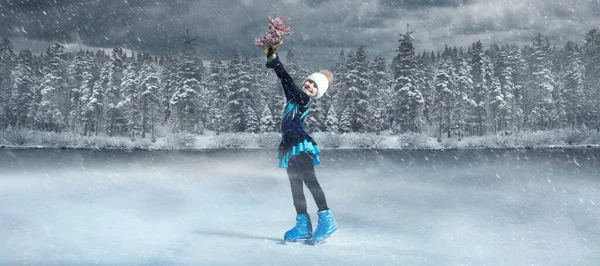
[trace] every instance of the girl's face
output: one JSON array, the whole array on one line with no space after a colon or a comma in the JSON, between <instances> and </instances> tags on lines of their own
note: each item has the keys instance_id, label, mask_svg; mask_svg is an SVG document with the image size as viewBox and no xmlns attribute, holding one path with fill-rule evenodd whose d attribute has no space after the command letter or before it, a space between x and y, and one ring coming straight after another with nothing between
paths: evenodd
<instances>
[{"instance_id":1,"label":"girl's face","mask_svg":"<svg viewBox=\"0 0 600 266\"><path fill-rule=\"evenodd\" d=\"M312 98L316 96L317 94L317 90L318 90L317 86L315 82L311 80L306 80L302 86L302 90L310 97Z\"/></svg>"}]
</instances>

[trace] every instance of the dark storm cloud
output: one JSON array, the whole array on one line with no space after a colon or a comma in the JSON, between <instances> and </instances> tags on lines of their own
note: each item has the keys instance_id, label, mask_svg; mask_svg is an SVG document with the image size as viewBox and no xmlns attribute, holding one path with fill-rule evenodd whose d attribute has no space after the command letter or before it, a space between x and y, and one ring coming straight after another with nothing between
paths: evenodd
<instances>
[{"instance_id":1,"label":"dark storm cloud","mask_svg":"<svg viewBox=\"0 0 600 266\"><path fill-rule=\"evenodd\" d=\"M307 6L314 7L318 7L319 5L332 1L330 0L306 0L307 4Z\"/></svg>"},{"instance_id":2,"label":"dark storm cloud","mask_svg":"<svg viewBox=\"0 0 600 266\"><path fill-rule=\"evenodd\" d=\"M7 1L2 8L2 16L0 16L0 23L8 26L0 29L0 34L10 37L26 37L38 40L66 42L80 42L87 45L100 46L118 45L134 41L135 33L138 28L142 27L149 8L157 3L140 0L114 1L27 1Z\"/></svg>"},{"instance_id":3,"label":"dark storm cloud","mask_svg":"<svg viewBox=\"0 0 600 266\"><path fill-rule=\"evenodd\" d=\"M380 0L380 2L383 6L388 7L398 8L417 9L427 8L434 7L458 7L462 5L467 5L473 2L473 0Z\"/></svg>"},{"instance_id":4,"label":"dark storm cloud","mask_svg":"<svg viewBox=\"0 0 600 266\"><path fill-rule=\"evenodd\" d=\"M152 53L178 55L181 51L183 37L187 30L196 38L201 58L207 60L217 57L227 59L235 49L248 56L260 56L262 52L253 45L254 39L265 33L269 16L287 16L295 33L286 42L282 50L294 49L297 56L306 59L307 63L326 67L331 65L341 49L353 49L363 44L371 56L380 53L389 59L394 56L400 34L406 32L408 23L415 39L415 47L417 51L442 49L445 44L465 47L480 39L486 45L493 43L505 44L510 43L529 44L535 34L539 32L549 37L551 42L560 46L569 40L581 43L589 29L600 28L600 0L549 1L541 0L499 0L495 1L473 0L294 0L271 1L263 0L237 0L205 1L183 0L37 0L0 0L0 37L7 37L15 41L17 48L28 48L44 50L50 42L75 43L85 47L105 48L109 49L115 46Z\"/></svg>"}]
</instances>

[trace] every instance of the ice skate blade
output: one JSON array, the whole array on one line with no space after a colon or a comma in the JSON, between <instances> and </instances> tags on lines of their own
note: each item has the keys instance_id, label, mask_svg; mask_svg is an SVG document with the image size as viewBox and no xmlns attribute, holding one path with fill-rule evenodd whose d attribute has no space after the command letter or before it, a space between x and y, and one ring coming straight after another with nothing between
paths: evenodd
<instances>
[{"instance_id":1,"label":"ice skate blade","mask_svg":"<svg viewBox=\"0 0 600 266\"><path fill-rule=\"evenodd\" d=\"M291 241L288 241L284 240L284 243L288 245L290 245L302 243L311 242L312 240L312 238L302 238L304 239L299 239Z\"/></svg>"},{"instance_id":2,"label":"ice skate blade","mask_svg":"<svg viewBox=\"0 0 600 266\"><path fill-rule=\"evenodd\" d=\"M331 238L332 237L334 233L336 233L340 231L340 230L339 226L330 236L318 242L314 243L311 239L310 244L314 246L319 246L327 242L327 240Z\"/></svg>"}]
</instances>

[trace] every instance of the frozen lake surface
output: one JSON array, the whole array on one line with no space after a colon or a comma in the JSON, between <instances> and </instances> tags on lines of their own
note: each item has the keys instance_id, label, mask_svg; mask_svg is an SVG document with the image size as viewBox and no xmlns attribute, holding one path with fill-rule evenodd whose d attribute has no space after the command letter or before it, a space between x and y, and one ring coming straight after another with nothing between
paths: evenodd
<instances>
[{"instance_id":1,"label":"frozen lake surface","mask_svg":"<svg viewBox=\"0 0 600 266\"><path fill-rule=\"evenodd\" d=\"M350 265L597 265L600 260L600 149L588 149L409 151L324 151L316 171L332 211L337 217L341 230L321 246L282 244L283 233L294 225L295 213L285 169L278 169L273 151L116 151L43 149L39 150L0 150L0 265ZM316 208L306 188L312 221L316 227Z\"/></svg>"}]
</instances>

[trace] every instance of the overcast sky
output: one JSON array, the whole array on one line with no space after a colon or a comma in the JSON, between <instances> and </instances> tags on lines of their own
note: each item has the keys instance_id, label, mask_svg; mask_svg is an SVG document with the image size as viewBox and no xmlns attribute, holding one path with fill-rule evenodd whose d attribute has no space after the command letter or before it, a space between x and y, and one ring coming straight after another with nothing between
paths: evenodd
<instances>
[{"instance_id":1,"label":"overcast sky","mask_svg":"<svg viewBox=\"0 0 600 266\"><path fill-rule=\"evenodd\" d=\"M442 49L445 44L464 47L480 39L486 47L493 43L503 44L516 43L520 45L529 44L537 31L548 36L552 44L561 46L569 40L582 44L586 33L593 28L600 28L600 0L503 0L495 1L473 0L338 0L158 0L0 0L0 38L10 38L17 50L28 48L36 52L45 50L50 42L61 42L71 50L79 48L90 49L120 47L155 54L179 54L186 29L197 38L200 57L204 60L210 60L217 57L226 60L235 48L247 56L261 56L261 51L254 44L254 39L263 35L268 27L268 16L287 16L290 20L288 24L296 33L286 39L282 52L293 49L299 61L309 67L322 68L332 66L341 49L355 49L361 45L366 46L370 58L380 52L388 61L394 56L400 34L406 32L408 23L414 34L416 52Z\"/></svg>"}]
</instances>

